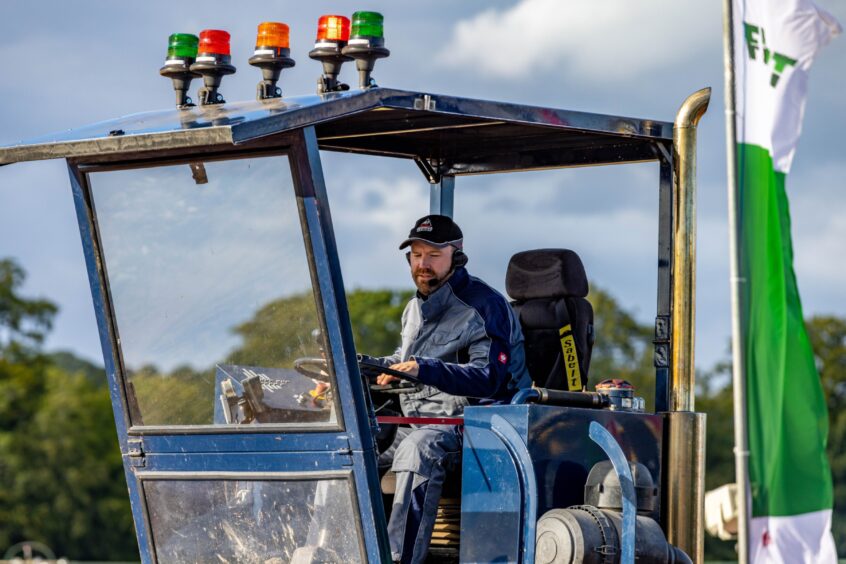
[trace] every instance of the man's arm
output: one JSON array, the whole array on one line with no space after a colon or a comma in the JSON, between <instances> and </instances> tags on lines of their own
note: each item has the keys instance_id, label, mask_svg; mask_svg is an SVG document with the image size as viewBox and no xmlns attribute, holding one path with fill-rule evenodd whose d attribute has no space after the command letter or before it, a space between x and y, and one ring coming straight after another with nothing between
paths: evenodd
<instances>
[{"instance_id":1,"label":"man's arm","mask_svg":"<svg viewBox=\"0 0 846 564\"><path fill-rule=\"evenodd\" d=\"M478 398L507 399L509 395L508 385L510 378L508 370L511 353L510 347L512 326L510 305L500 296L494 297L488 295L467 304L473 304L474 316L460 329L464 335L469 361L461 364L445 362L435 358L416 358L419 365L418 376L421 381L450 394Z\"/></svg>"},{"instance_id":2,"label":"man's arm","mask_svg":"<svg viewBox=\"0 0 846 564\"><path fill-rule=\"evenodd\" d=\"M418 365L417 376L424 383L435 387L452 395L481 398L504 399L507 395L509 377L508 368L510 349L507 340L499 336L492 336L485 333L473 339L468 348L469 362L463 364L449 363L433 358L415 358Z\"/></svg>"}]
</instances>

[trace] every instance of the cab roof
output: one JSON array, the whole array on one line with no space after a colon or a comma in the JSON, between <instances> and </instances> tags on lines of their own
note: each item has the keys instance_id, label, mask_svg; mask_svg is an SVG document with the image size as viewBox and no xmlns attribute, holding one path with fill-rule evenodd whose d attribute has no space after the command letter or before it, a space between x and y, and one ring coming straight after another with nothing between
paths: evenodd
<instances>
[{"instance_id":1,"label":"cab roof","mask_svg":"<svg viewBox=\"0 0 846 564\"><path fill-rule=\"evenodd\" d=\"M319 149L405 158L434 163L442 174L461 174L654 160L672 139L673 122L598 114L374 87L370 89L324 94L139 113L54 134L0 148L0 165L32 160L71 158L80 161L138 159L163 151L182 150L186 152L204 147L235 150L255 144L272 145L273 137L314 125Z\"/></svg>"}]
</instances>

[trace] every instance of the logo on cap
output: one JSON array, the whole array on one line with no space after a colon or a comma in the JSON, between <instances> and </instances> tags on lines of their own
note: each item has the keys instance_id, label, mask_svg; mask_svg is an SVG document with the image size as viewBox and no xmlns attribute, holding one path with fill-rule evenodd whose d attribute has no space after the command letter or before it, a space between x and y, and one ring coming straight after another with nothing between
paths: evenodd
<instances>
[{"instance_id":1,"label":"logo on cap","mask_svg":"<svg viewBox=\"0 0 846 564\"><path fill-rule=\"evenodd\" d=\"M429 232L433 231L433 227L430 219L427 219L419 225L416 230L417 232L426 231L424 232Z\"/></svg>"}]
</instances>

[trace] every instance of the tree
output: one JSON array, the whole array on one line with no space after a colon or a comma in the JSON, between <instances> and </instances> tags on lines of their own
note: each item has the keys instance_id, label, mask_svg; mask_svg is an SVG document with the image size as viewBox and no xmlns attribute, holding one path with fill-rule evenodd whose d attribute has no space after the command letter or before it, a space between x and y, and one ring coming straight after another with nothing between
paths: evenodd
<instances>
[{"instance_id":1,"label":"tree","mask_svg":"<svg viewBox=\"0 0 846 564\"><path fill-rule=\"evenodd\" d=\"M3 461L2 484L0 496L0 547L24 540L38 540L46 543L57 553L77 559L135 559L137 555L122 463L117 441L109 396L104 386L94 384L82 373L69 374L51 366L38 375L45 383L36 412L21 422L15 432L0 432L0 457ZM5 367L0 364L0 381Z\"/></svg>"},{"instance_id":2,"label":"tree","mask_svg":"<svg viewBox=\"0 0 846 564\"><path fill-rule=\"evenodd\" d=\"M596 338L592 354L589 372L590 387L605 379L612 378L621 378L630 382L635 388L636 394L646 399L647 411L654 407L655 371L653 363L652 327L638 322L631 313L627 311L607 292L599 287L593 286L588 298L594 309L594 326Z\"/></svg>"},{"instance_id":3,"label":"tree","mask_svg":"<svg viewBox=\"0 0 846 564\"><path fill-rule=\"evenodd\" d=\"M313 331L319 328L316 305L312 293L303 293L272 301L260 308L252 319L234 328L234 332L241 336L242 344L228 356L227 361L236 364L290 367L296 358L304 356L316 356L319 343L313 335ZM400 319L404 307L414 293L410 291L356 289L346 295L356 350L373 356L392 354L400 342Z\"/></svg>"},{"instance_id":4,"label":"tree","mask_svg":"<svg viewBox=\"0 0 846 564\"><path fill-rule=\"evenodd\" d=\"M371 290L357 289L347 294L347 301L356 348L358 352L374 356L386 356L392 354L400 344L401 316L405 306L415 293L410 290Z\"/></svg>"},{"instance_id":5,"label":"tree","mask_svg":"<svg viewBox=\"0 0 846 564\"><path fill-rule=\"evenodd\" d=\"M103 376L95 380L89 364L64 354L57 358L62 365L80 368L70 373L55 365L51 357L42 353L40 347L58 308L47 300L25 298L18 293L24 279L24 271L11 260L0 260L0 548L25 540L42 541L59 553L73 558L94 559L136 559L137 551L108 391Z\"/></svg>"},{"instance_id":6,"label":"tree","mask_svg":"<svg viewBox=\"0 0 846 564\"><path fill-rule=\"evenodd\" d=\"M832 528L839 555L846 554L846 409L846 341L846 319L829 316L818 316L810 319L806 323L827 403L829 419L829 436L827 449L834 483L834 512Z\"/></svg>"},{"instance_id":7,"label":"tree","mask_svg":"<svg viewBox=\"0 0 846 564\"><path fill-rule=\"evenodd\" d=\"M0 349L5 356L42 343L45 335L51 329L53 317L57 311L57 307L51 302L41 299L28 299L20 296L19 291L26 275L23 270L15 261L3 258L0 262Z\"/></svg>"}]
</instances>

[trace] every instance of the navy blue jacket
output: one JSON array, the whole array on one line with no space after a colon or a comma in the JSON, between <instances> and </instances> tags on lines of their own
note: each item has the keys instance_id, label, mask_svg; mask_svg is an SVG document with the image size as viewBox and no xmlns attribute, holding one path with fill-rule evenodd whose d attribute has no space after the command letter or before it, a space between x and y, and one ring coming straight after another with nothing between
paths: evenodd
<instances>
[{"instance_id":1,"label":"navy blue jacket","mask_svg":"<svg viewBox=\"0 0 846 564\"><path fill-rule=\"evenodd\" d=\"M464 406L473 403L507 403L517 390L532 385L526 368L522 331L510 305L504 297L481 280L470 275L460 266L443 286L425 298L419 294L408 303L402 317L402 345L393 356L382 359L388 365L414 358L419 364L419 378L425 385L421 391L400 395L403 411L408 416L452 416L462 413Z\"/></svg>"}]
</instances>

